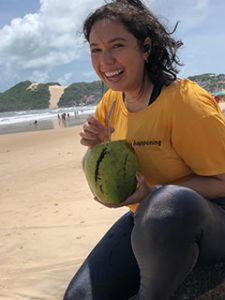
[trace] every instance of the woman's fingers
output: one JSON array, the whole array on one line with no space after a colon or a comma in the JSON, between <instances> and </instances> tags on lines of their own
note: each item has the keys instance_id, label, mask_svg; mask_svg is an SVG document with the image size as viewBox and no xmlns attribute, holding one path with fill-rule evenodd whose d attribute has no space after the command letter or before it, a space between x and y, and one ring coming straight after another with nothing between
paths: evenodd
<instances>
[{"instance_id":1,"label":"woman's fingers","mask_svg":"<svg viewBox=\"0 0 225 300\"><path fill-rule=\"evenodd\" d=\"M152 193L152 189L143 176L138 172L136 174L137 181L138 183L137 188L134 193L130 196L123 202L115 206L115 205L112 207L117 207L126 206L132 204L139 203L143 200L150 194Z\"/></svg>"},{"instance_id":2,"label":"woman's fingers","mask_svg":"<svg viewBox=\"0 0 225 300\"><path fill-rule=\"evenodd\" d=\"M136 173L136 177L138 184L138 186L136 190L129 198L130 201L133 201L133 203L138 203L140 202L150 194L152 193L152 189L151 187L145 179L143 175L142 175L138 172Z\"/></svg>"},{"instance_id":3,"label":"woman's fingers","mask_svg":"<svg viewBox=\"0 0 225 300\"><path fill-rule=\"evenodd\" d=\"M143 176L138 172L137 171L136 176L138 182L138 186L134 193L130 196L124 201L120 203L114 204L107 204L102 202L96 197L94 197L95 200L107 207L112 208L118 208L124 206L126 206L132 204L139 203L143 200L150 194L151 194L153 190L152 189Z\"/></svg>"},{"instance_id":4,"label":"woman's fingers","mask_svg":"<svg viewBox=\"0 0 225 300\"><path fill-rule=\"evenodd\" d=\"M83 126L83 131L80 133L81 139L80 141L82 145L89 146L89 147L103 142L107 136L108 134L107 127L102 125L101 123L92 116L88 116L87 121ZM111 133L115 130L112 128L110 128L110 131Z\"/></svg>"},{"instance_id":5,"label":"woman's fingers","mask_svg":"<svg viewBox=\"0 0 225 300\"><path fill-rule=\"evenodd\" d=\"M97 135L89 131L84 131L80 132L80 134L81 138L89 140L95 140L97 136Z\"/></svg>"}]
</instances>

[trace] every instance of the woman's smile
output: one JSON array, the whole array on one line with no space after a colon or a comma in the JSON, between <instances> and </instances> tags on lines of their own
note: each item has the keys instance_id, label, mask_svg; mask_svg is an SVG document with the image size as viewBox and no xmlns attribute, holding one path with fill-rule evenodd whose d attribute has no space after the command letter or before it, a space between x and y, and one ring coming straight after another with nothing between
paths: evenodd
<instances>
[{"instance_id":1,"label":"woman's smile","mask_svg":"<svg viewBox=\"0 0 225 300\"><path fill-rule=\"evenodd\" d=\"M112 71L108 71L103 73L106 78L106 80L115 82L120 80L121 79L124 72L124 69L120 69L118 70Z\"/></svg>"}]
</instances>

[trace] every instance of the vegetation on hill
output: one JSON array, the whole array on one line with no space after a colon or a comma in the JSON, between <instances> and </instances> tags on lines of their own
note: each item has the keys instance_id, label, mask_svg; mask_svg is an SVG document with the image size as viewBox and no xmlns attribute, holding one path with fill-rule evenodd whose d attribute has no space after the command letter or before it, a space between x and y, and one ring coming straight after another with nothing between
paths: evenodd
<instances>
[{"instance_id":1,"label":"vegetation on hill","mask_svg":"<svg viewBox=\"0 0 225 300\"><path fill-rule=\"evenodd\" d=\"M48 84L39 84L31 89L29 86L33 83L29 81L23 81L13 87L5 92L0 94L0 112L25 110L40 109L48 108L49 106L50 94Z\"/></svg>"},{"instance_id":2,"label":"vegetation on hill","mask_svg":"<svg viewBox=\"0 0 225 300\"><path fill-rule=\"evenodd\" d=\"M49 85L61 85L53 82L45 84L40 83L40 84L35 85L31 88L29 88L32 83L31 81L25 81L21 82L5 92L0 94L0 112L9 111L29 110L36 109L41 109L48 108L50 103L50 98ZM58 104L59 107L78 106L84 105L97 104L102 96L108 88L107 86L102 86L101 81L93 81L95 82L88 83L82 82L78 83L74 83L65 88L64 92L61 97ZM207 90L211 93L215 92L221 89L225 89L225 74L220 74L218 75L210 73L188 77L190 80L195 81L201 86Z\"/></svg>"},{"instance_id":3,"label":"vegetation on hill","mask_svg":"<svg viewBox=\"0 0 225 300\"><path fill-rule=\"evenodd\" d=\"M205 89L211 93L213 93L219 90L224 89L225 89L225 74L221 74L217 75L212 73L207 73L205 74L193 76L187 77L191 80L196 82Z\"/></svg>"},{"instance_id":4,"label":"vegetation on hill","mask_svg":"<svg viewBox=\"0 0 225 300\"><path fill-rule=\"evenodd\" d=\"M82 82L78 83L74 83L70 85L65 89L63 94L60 99L58 105L59 107L74 106L95 104L98 103L103 94L107 89L107 87L102 85L101 81L95 81L90 83Z\"/></svg>"}]
</instances>

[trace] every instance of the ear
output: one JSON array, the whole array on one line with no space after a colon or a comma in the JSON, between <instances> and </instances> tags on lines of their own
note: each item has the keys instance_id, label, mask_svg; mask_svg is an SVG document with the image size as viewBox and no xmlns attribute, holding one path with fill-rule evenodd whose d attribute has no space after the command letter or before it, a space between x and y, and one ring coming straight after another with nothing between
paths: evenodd
<instances>
[{"instance_id":1,"label":"ear","mask_svg":"<svg viewBox=\"0 0 225 300\"><path fill-rule=\"evenodd\" d=\"M144 53L145 52L149 51L150 47L150 45L149 44L145 44L143 48L144 49Z\"/></svg>"},{"instance_id":2,"label":"ear","mask_svg":"<svg viewBox=\"0 0 225 300\"><path fill-rule=\"evenodd\" d=\"M147 59L150 54L151 50L151 39L148 37L147 37L144 42L143 47L145 57L143 58Z\"/></svg>"}]
</instances>

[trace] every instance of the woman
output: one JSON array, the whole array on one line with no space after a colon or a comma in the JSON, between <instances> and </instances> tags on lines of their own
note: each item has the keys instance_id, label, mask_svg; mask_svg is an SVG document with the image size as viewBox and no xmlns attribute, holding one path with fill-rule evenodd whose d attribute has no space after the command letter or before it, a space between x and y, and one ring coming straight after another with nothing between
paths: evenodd
<instances>
[{"instance_id":1,"label":"woman","mask_svg":"<svg viewBox=\"0 0 225 300\"><path fill-rule=\"evenodd\" d=\"M116 103L110 120L112 140L125 139L131 142L138 156L140 164L140 173L137 173L138 187L134 193L120 205L107 205L111 207L129 206L130 211L117 221L89 255L71 282L63 299L102 300L124 300L135 296L135 299L160 300L170 299L178 287L197 264L216 262L225 258L225 119L220 109L210 94L189 80L178 80L176 66L179 62L176 55L177 49L183 44L179 41L175 41L149 10L138 0L120 0L104 5L89 16L84 24L84 34L90 45L92 63L94 69L102 81L108 85L109 89L97 107L95 117L89 117L81 133L81 143L88 147L104 142L107 137L107 116L114 100Z\"/></svg>"}]
</instances>

